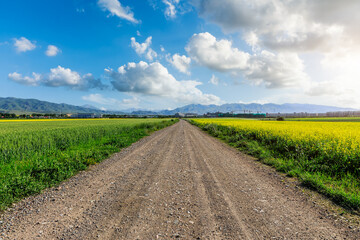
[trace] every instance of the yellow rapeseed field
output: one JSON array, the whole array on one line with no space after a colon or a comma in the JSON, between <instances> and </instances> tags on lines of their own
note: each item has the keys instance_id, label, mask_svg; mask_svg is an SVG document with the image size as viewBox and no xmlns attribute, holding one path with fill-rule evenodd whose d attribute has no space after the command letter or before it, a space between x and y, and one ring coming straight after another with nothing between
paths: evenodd
<instances>
[{"instance_id":1,"label":"yellow rapeseed field","mask_svg":"<svg viewBox=\"0 0 360 240\"><path fill-rule=\"evenodd\" d=\"M263 141L276 139L279 142L284 142L288 145L307 147L308 150L312 149L313 150L322 152L325 155L335 155L344 159L358 159L360 156L360 122L299 122L277 121L242 120L240 119L199 119L195 121L201 124L214 124L236 128L243 133Z\"/></svg>"},{"instance_id":2,"label":"yellow rapeseed field","mask_svg":"<svg viewBox=\"0 0 360 240\"><path fill-rule=\"evenodd\" d=\"M217 118L215 119L192 119L193 123L215 136L219 137L261 159L266 163L274 166L278 169L292 176L297 176L305 183L344 205L356 209L360 209L360 122L323 122L317 121L313 122L309 121L272 121L237 119L225 119Z\"/></svg>"}]
</instances>

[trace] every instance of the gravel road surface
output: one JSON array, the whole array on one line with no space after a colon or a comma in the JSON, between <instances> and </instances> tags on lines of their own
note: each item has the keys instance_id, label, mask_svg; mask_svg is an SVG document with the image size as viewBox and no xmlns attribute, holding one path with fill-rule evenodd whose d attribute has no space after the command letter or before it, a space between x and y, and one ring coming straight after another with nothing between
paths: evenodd
<instances>
[{"instance_id":1,"label":"gravel road surface","mask_svg":"<svg viewBox=\"0 0 360 240\"><path fill-rule=\"evenodd\" d=\"M287 185L283 178L272 169L239 152L184 121L180 121L174 125L154 133L86 171L82 172L55 188L50 189L39 195L25 199L0 216L0 239L360 239L359 230L328 216L311 202L300 188Z\"/></svg>"}]
</instances>

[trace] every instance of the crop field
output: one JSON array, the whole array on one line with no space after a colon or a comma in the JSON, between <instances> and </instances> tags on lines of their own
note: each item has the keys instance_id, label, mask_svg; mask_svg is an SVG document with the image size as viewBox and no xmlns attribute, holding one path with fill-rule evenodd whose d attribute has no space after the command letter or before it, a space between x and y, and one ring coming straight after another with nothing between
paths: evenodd
<instances>
[{"instance_id":1,"label":"crop field","mask_svg":"<svg viewBox=\"0 0 360 240\"><path fill-rule=\"evenodd\" d=\"M317 190L343 206L352 209L359 210L360 206L360 122L329 122L295 121L268 121L252 120L230 119L194 119L190 121L209 133L226 141L231 145L257 157L263 162L273 166L280 171L287 173L290 176L297 176L303 184Z\"/></svg>"},{"instance_id":2,"label":"crop field","mask_svg":"<svg viewBox=\"0 0 360 240\"><path fill-rule=\"evenodd\" d=\"M81 170L85 170L88 166L97 163L123 148L129 145L152 132L173 124L176 120L148 119L99 119L77 120L0 120L0 210L5 208L12 203L32 194L37 193L46 188L54 185L65 179L69 178Z\"/></svg>"},{"instance_id":3,"label":"crop field","mask_svg":"<svg viewBox=\"0 0 360 240\"><path fill-rule=\"evenodd\" d=\"M360 122L360 117L317 117L319 118L316 117L312 118L286 118L286 121L303 121L320 122Z\"/></svg>"}]
</instances>

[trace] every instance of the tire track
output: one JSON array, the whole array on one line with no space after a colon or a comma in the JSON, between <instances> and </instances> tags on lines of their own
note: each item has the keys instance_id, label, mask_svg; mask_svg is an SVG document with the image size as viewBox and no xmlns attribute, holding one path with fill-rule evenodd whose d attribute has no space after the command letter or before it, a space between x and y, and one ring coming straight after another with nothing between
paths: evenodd
<instances>
[{"instance_id":1,"label":"tire track","mask_svg":"<svg viewBox=\"0 0 360 240\"><path fill-rule=\"evenodd\" d=\"M245 223L246 219L244 216L238 216L240 215L236 210L233 203L229 198L224 188L219 181L215 175L214 172L205 159L203 153L204 146L196 139L192 133L189 136L192 147L199 165L200 165L203 172L203 181L209 195L212 201L216 202L216 204L213 204L212 212L218 212L219 220L223 219L222 215L227 209L228 215L226 218L226 224L229 219L233 219L236 221L231 225L237 225L237 235L230 237L236 239L253 239L252 234L248 231ZM219 204L225 206L225 209L218 209ZM209 147L205 148L210 154L211 155L212 151ZM220 224L224 225L224 228L226 231L228 227L222 222ZM225 231L225 235L228 235L229 233Z\"/></svg>"},{"instance_id":2,"label":"tire track","mask_svg":"<svg viewBox=\"0 0 360 240\"><path fill-rule=\"evenodd\" d=\"M92 226L87 225L85 220L82 225L77 224L82 231L78 231L76 235L70 230L64 237L67 239L126 239L128 230L135 218L136 214L144 200L143 196L147 193L148 187L152 182L154 177L158 174L159 167L163 162L162 156L166 155L167 149L164 148L159 150L154 147L139 154L132 154L124 160L130 160L130 164L139 160L139 164L135 165L124 174L114 179L112 186L103 193L100 199L93 204L92 208L83 215L83 219L91 219L91 221L95 220L97 231L92 231ZM169 133L159 138L156 144L167 145L171 142L171 134L178 129L174 128Z\"/></svg>"},{"instance_id":3,"label":"tire track","mask_svg":"<svg viewBox=\"0 0 360 240\"><path fill-rule=\"evenodd\" d=\"M199 197L198 201L202 212L202 216L198 224L197 223L198 227L201 231L201 235L206 239L222 239L224 238L221 233L222 232L217 230L217 225L213 211L211 209L209 196L207 195L205 187L205 183L203 181L203 175L205 174L199 166L198 162L197 164L194 148L194 143L190 139L188 131L185 131L185 143L190 156L190 168L194 170L194 174L193 179L195 183L196 187L196 191Z\"/></svg>"}]
</instances>

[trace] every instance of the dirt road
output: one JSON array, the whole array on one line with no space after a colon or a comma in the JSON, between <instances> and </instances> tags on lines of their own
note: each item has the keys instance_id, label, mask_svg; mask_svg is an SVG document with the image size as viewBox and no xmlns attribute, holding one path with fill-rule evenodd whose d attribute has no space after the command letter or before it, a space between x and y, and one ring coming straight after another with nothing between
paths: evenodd
<instances>
[{"instance_id":1,"label":"dirt road","mask_svg":"<svg viewBox=\"0 0 360 240\"><path fill-rule=\"evenodd\" d=\"M350 228L326 216L309 202L299 189L287 185L281 181L281 177L272 170L256 162L251 158L229 147L184 121L155 133L149 137L143 139L98 165L92 167L90 171L82 172L56 188L48 190L40 195L26 199L18 204L10 211L0 216L0 238L7 239L360 239L359 230Z\"/></svg>"}]
</instances>

